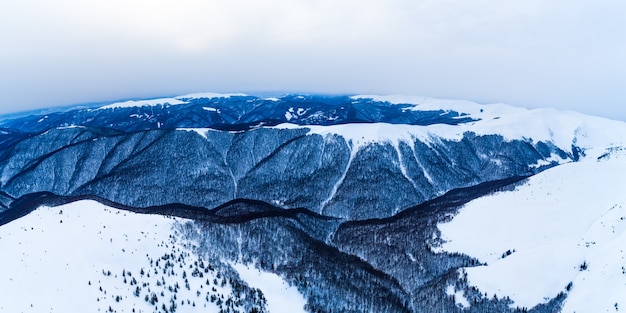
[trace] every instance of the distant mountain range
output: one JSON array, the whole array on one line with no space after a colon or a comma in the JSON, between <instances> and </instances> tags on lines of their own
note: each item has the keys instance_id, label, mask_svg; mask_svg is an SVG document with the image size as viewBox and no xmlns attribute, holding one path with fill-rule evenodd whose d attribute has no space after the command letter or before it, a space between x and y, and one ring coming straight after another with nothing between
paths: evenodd
<instances>
[{"instance_id":1,"label":"distant mountain range","mask_svg":"<svg viewBox=\"0 0 626 313\"><path fill-rule=\"evenodd\" d=\"M624 259L625 201L621 191L626 184L626 123L551 109L530 110L501 104L480 105L473 102L415 97L359 95L355 96L293 95L267 98L237 94L205 93L166 98L131 101L0 118L0 248L10 256L0 276L0 292L15 300L0 306L0 311L94 310L125 312L194 312L199 305L215 312L293 312L296 308L311 312L585 312L626 309ZM38 292L56 295L47 297L24 295L36 283ZM53 239L74 242L53 249ZM49 271L35 270L44 264L55 264ZM58 282L68 275L74 277L60 288ZM262 284L273 280L273 289ZM100 248L112 252L101 256Z\"/></svg>"}]
</instances>

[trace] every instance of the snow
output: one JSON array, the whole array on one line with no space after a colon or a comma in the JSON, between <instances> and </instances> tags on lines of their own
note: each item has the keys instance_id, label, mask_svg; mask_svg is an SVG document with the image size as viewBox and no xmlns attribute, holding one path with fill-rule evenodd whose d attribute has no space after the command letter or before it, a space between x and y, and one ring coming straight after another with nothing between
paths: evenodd
<instances>
[{"instance_id":1,"label":"snow","mask_svg":"<svg viewBox=\"0 0 626 313\"><path fill-rule=\"evenodd\" d=\"M427 143L440 139L460 140L466 131L481 135L498 134L509 140L552 142L568 152L574 144L584 149L587 156L580 162L570 163L555 154L533 166L540 167L555 162L562 164L532 177L513 192L502 192L470 202L450 222L439 225L445 244L436 251L461 252L488 264L465 269L470 284L491 295L508 296L520 307L532 307L553 298L572 281L562 312L614 311L616 306L626 308L626 201L624 190L626 183L626 123L553 109L525 109L502 104L482 104L466 101L400 96L365 96L353 99L367 98L394 103L415 104L407 110L440 110L466 113L478 121L456 125L441 124L421 126L378 123L323 126L305 126L282 124L274 127L288 129L303 128L327 138L335 134L342 136L352 148L350 162L359 148L375 142L389 142L397 149L400 142L406 142L414 149L412 142L417 139ZM55 208L41 208L25 217L0 227L0 251L5 251L0 272L0 295L13 301L0 301L0 312L74 311L77 306L83 311L92 312L111 306L128 311L132 308L152 310L144 300L132 298L133 287L101 273L106 269L119 276L125 269L137 273L139 268L149 268L147 255L157 257L172 251L175 244L169 238L177 219L151 215L140 215L114 209L92 201L81 201ZM263 291L271 312L292 311L303 308L305 301L295 288L287 285L279 276L240 264L232 265L247 282ZM246 95L234 94L201 93L168 98L122 102L106 105L100 109L183 104L193 98L220 98ZM462 293L451 286L445 291L464 307L470 306ZM304 108L292 108L284 114L288 120L304 113ZM208 129L182 129L207 138ZM322 207L331 199L345 176L345 171ZM218 288L221 295L230 293L228 286ZM113 300L116 294L124 296L121 302ZM180 297L195 297L183 291ZM192 251L178 245L185 252L193 255ZM220 111L211 107L203 107L207 111ZM425 178L432 180L423 166ZM105 296L98 286L109 292ZM504 257L505 251L515 251ZM581 264L589 265L582 271ZM406 174L401 162L401 172Z\"/></svg>"},{"instance_id":2,"label":"snow","mask_svg":"<svg viewBox=\"0 0 626 313\"><path fill-rule=\"evenodd\" d=\"M211 131L211 129L205 128L177 128L178 131L181 131L194 132L196 133L205 139L208 139L207 133L210 131Z\"/></svg>"},{"instance_id":3,"label":"snow","mask_svg":"<svg viewBox=\"0 0 626 313\"><path fill-rule=\"evenodd\" d=\"M4 298L13 300L0 302L0 311L11 312L40 312L49 310L59 312L70 312L79 307L84 311L96 312L102 305L95 300L100 297L98 284L107 290L114 291L100 272L104 269L120 274L123 266L128 268L141 267L146 253L158 255L167 251L165 247L160 245L162 238L171 232L172 221L156 216L138 216L111 209L92 201L82 201L55 208L41 208L25 217L0 227L0 251L12 251L3 255L3 264L0 274L0 293ZM88 286L90 280L92 285Z\"/></svg>"},{"instance_id":4,"label":"snow","mask_svg":"<svg viewBox=\"0 0 626 313\"><path fill-rule=\"evenodd\" d=\"M409 176L406 168L404 162L403 157L399 146L396 142L394 145L398 159L398 165L401 172L406 180L410 182L415 189L418 190L419 188L415 181Z\"/></svg>"},{"instance_id":5,"label":"snow","mask_svg":"<svg viewBox=\"0 0 626 313\"><path fill-rule=\"evenodd\" d=\"M428 128L425 126L418 126L378 123L370 124L345 124L325 126L313 125L301 126L293 124L281 124L273 127L287 129L304 128L309 129L309 134L318 134L324 136L332 135L336 134L342 136L352 148L358 150L358 148L377 142L389 142L396 145L401 141L412 143L415 137L420 137L427 141L428 135Z\"/></svg>"},{"instance_id":6,"label":"snow","mask_svg":"<svg viewBox=\"0 0 626 313\"><path fill-rule=\"evenodd\" d=\"M437 124L427 126L393 125L382 123L321 126L302 126L287 124L276 126L280 128L308 128L314 134L337 134L343 136L357 149L373 142L387 141L396 144L400 141L411 143L415 138L427 143L434 138L441 138L449 140L461 140L465 132L472 132L478 135L488 135L495 134L503 136L507 140L518 140L551 142L564 151L571 151L572 145L582 148L590 158L597 157L605 147L626 147L626 123L590 116L568 111L558 111L554 109L526 109L499 103L493 104L479 104L471 101L439 99L423 97L396 95L385 96L367 95L356 95L353 99L369 99L388 102L392 104L410 104L414 106L405 110L423 111L442 110L446 112L453 111L466 114L477 121L457 125ZM140 106L175 105L188 103L189 99L208 98L226 98L234 96L247 96L240 93L225 94L217 93L195 93L175 97L114 103L101 107L101 109L122 108ZM290 108L284 115L288 121L296 118L306 113L306 108ZM204 110L220 113L218 109L204 106ZM595 151L593 147L602 147ZM564 161L559 158L557 162Z\"/></svg>"},{"instance_id":7,"label":"snow","mask_svg":"<svg viewBox=\"0 0 626 313\"><path fill-rule=\"evenodd\" d=\"M132 100L121 102L111 104L100 107L100 109L108 109L125 108L147 106L168 105L176 105L188 103L175 98L158 98L160 99L138 100Z\"/></svg>"},{"instance_id":8,"label":"snow","mask_svg":"<svg viewBox=\"0 0 626 313\"><path fill-rule=\"evenodd\" d=\"M286 111L284 116L288 121L295 118L301 117L301 116L309 111L309 109L301 108L294 109L293 106ZM321 111L311 115L310 117L319 117L323 115ZM329 119L332 120L334 119Z\"/></svg>"},{"instance_id":9,"label":"snow","mask_svg":"<svg viewBox=\"0 0 626 313\"><path fill-rule=\"evenodd\" d=\"M529 167L535 168L539 168L543 166L549 165L553 162L559 163L560 164L566 162L567 162L567 160L562 158L558 155L552 152L551 156L545 159L541 159L537 161L537 163L529 165L531 166Z\"/></svg>"},{"instance_id":10,"label":"snow","mask_svg":"<svg viewBox=\"0 0 626 313\"><path fill-rule=\"evenodd\" d=\"M623 190L626 185L626 158L623 151L617 151L609 158L598 161L589 159L552 168L534 176L513 191L501 192L494 195L477 199L464 206L451 222L438 225L446 242L440 249L449 252L460 252L476 258L487 265L466 269L469 283L490 295L497 294L499 298L510 296L516 306L529 308L553 298L572 281L573 287L567 298L562 312L596 312L615 309L614 304L626 308L626 272L623 268L626 264L626 195ZM507 250L515 251L510 256L502 257ZM583 263L589 264L587 270L580 270Z\"/></svg>"},{"instance_id":11,"label":"snow","mask_svg":"<svg viewBox=\"0 0 626 313\"><path fill-rule=\"evenodd\" d=\"M66 126L61 126L56 129L84 129L87 127L80 125L68 125Z\"/></svg>"},{"instance_id":12,"label":"snow","mask_svg":"<svg viewBox=\"0 0 626 313\"><path fill-rule=\"evenodd\" d=\"M203 107L203 110L207 111L220 113L220 110L216 108L210 107Z\"/></svg>"},{"instance_id":13,"label":"snow","mask_svg":"<svg viewBox=\"0 0 626 313\"><path fill-rule=\"evenodd\" d=\"M594 159L605 153L605 149L610 147L617 148L626 146L626 123L568 112L552 112L548 114L540 110L514 109L523 111L526 115L515 112L509 112L501 118L494 120L483 120L466 124L454 125L439 124L426 126L382 123L360 124L346 124L325 126L313 125L302 126L288 123L277 125L276 128L289 129L304 128L309 130L309 134L318 134L324 136L336 134L344 137L354 150L370 144L380 142L387 142L397 146L400 141L404 142L411 146L416 139L428 144L443 139L458 141L462 139L465 132L473 132L479 135L501 135L507 140L520 140L532 142L551 142L564 151L571 151L573 144L583 149L588 158ZM568 161L553 155L548 161L554 161L561 163ZM543 162L535 165L542 166Z\"/></svg>"},{"instance_id":14,"label":"snow","mask_svg":"<svg viewBox=\"0 0 626 313\"><path fill-rule=\"evenodd\" d=\"M334 184L330 194L328 196L321 204L319 208L320 213L324 215L324 210L326 206L335 196L340 187L343 183L345 179L355 157L358 149L351 149L349 159L347 164L341 174L340 178ZM331 139L327 134L324 139L327 141Z\"/></svg>"},{"instance_id":15,"label":"snow","mask_svg":"<svg viewBox=\"0 0 626 313\"><path fill-rule=\"evenodd\" d=\"M239 274L242 279L248 283L251 287L260 289L266 298L269 312L274 313L289 313L306 312L304 308L306 301L296 288L287 284L281 277L273 273L262 271L258 269L238 263L232 265Z\"/></svg>"},{"instance_id":16,"label":"snow","mask_svg":"<svg viewBox=\"0 0 626 313\"><path fill-rule=\"evenodd\" d=\"M41 207L24 217L0 227L0 251L4 251L0 273L0 312L91 312L106 311L109 307L118 312L152 312L156 307L145 300L145 296L154 293L158 298L156 305L160 309L163 304L169 306L175 294L178 312L219 312L218 304L208 300L209 294L225 299L233 295L229 282L214 284L217 272L206 268L202 277L192 274L191 265L200 258L185 241L179 239L174 226L187 220L156 215L143 215L111 208L93 201L79 201L57 207ZM164 256L170 254L183 257L182 261L170 259L174 263L168 269ZM167 289L177 284L180 288L173 292ZM138 297L134 295L136 289L140 289ZM133 285L132 279L136 279L137 283Z\"/></svg>"},{"instance_id":17,"label":"snow","mask_svg":"<svg viewBox=\"0 0 626 313\"><path fill-rule=\"evenodd\" d=\"M207 98L211 99L214 98L229 98L233 96L246 96L245 94L237 93L230 94L212 93L196 93L179 96L168 98L149 99L143 100L129 100L127 101L114 103L100 107L99 109L107 109L126 108L147 106L170 105L175 105L186 104L189 102L185 100Z\"/></svg>"},{"instance_id":18,"label":"snow","mask_svg":"<svg viewBox=\"0 0 626 313\"><path fill-rule=\"evenodd\" d=\"M206 98L210 99L215 98L227 98L241 96L239 97L247 96L246 94L240 93L220 93L207 92L203 93L196 93L188 94L175 97L178 99L195 99Z\"/></svg>"},{"instance_id":19,"label":"snow","mask_svg":"<svg viewBox=\"0 0 626 313\"><path fill-rule=\"evenodd\" d=\"M473 105L481 108L472 109L472 103L463 101L430 100L438 106L429 103L428 109L441 109L444 104L459 110L459 103L466 106L480 115L473 118L483 118L487 115L495 117L457 125L438 124L426 126L382 123L360 124L345 124L325 126L317 125L308 125L304 126L288 123L272 126L281 129L308 129L310 134L316 134L324 137L338 135L344 138L353 151L374 143L389 143L398 148L400 142L404 142L413 149L415 140L419 140L427 145L443 140L460 141L466 132L472 132L478 135L501 135L506 140L520 140L532 143L542 142L551 143L565 151L572 151L573 144L584 150L584 157L594 160L606 153L607 149L621 149L626 146L626 123L569 112L563 112L550 109L530 110L498 104L494 105ZM548 158L532 165L536 168L553 163L562 164L571 161L554 154ZM290 119L296 116L290 110L285 116ZM425 177L431 181L430 175L424 170ZM497 164L501 160L491 160Z\"/></svg>"},{"instance_id":20,"label":"snow","mask_svg":"<svg viewBox=\"0 0 626 313\"><path fill-rule=\"evenodd\" d=\"M449 285L451 286L447 286L446 290L446 294L450 296L454 296L455 303L461 307L462 308L466 308L470 307L469 301L466 299L462 291L460 290L455 290L454 286Z\"/></svg>"},{"instance_id":21,"label":"snow","mask_svg":"<svg viewBox=\"0 0 626 313\"><path fill-rule=\"evenodd\" d=\"M560 111L553 109L527 109L499 103L493 104L479 104L471 101L439 99L412 96L394 95L388 96L360 95L352 99L371 99L379 101L386 101L393 104L414 104L412 110L421 111L434 110L454 111L467 114L478 121L456 125L432 125L428 127L426 132L439 137L458 140L462 138L463 133L470 131L479 135L498 134L509 140L531 138L535 141L553 142L557 146L564 150L569 151L572 144L584 149L591 149L595 147L622 146L626 145L626 123L582 114L569 111Z\"/></svg>"}]
</instances>

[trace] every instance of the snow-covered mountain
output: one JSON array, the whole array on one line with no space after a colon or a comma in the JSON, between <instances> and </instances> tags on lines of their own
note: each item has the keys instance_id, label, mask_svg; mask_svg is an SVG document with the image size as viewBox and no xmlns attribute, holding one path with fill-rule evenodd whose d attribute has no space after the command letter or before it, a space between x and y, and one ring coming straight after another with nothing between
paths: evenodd
<instances>
[{"instance_id":1,"label":"snow-covered mountain","mask_svg":"<svg viewBox=\"0 0 626 313\"><path fill-rule=\"evenodd\" d=\"M11 312L81 307L117 311L171 312L193 310L193 303L216 309L274 311L286 307L314 312L485 312L506 312L526 309L536 312L594 311L598 308L617 309L626 305L618 296L626 276L614 275L623 260L620 221L625 168L626 123L550 109L531 110L500 104L481 105L472 102L418 97L288 95L275 98L212 93L133 101L0 119L0 246L12 254L0 275L0 288L17 300L0 308ZM40 291L51 296L44 298L18 297L33 280L42 281ZM136 274L143 267L165 273L160 284ZM603 293L594 285L609 276L612 285ZM55 272L26 271L44 264L54 264ZM59 275L72 277L65 286L54 287ZM141 286L137 297L135 284L129 285L129 270ZM65 297L72 293L81 295L76 307ZM225 283L204 285L207 277ZM213 287L199 296L193 289ZM145 302L146 282L152 287ZM160 302L151 304L153 290ZM71 245L56 245L52 242L75 242ZM294 295L277 297L287 290ZM595 303L585 300L593 293ZM184 290L185 278L191 287Z\"/></svg>"}]
</instances>

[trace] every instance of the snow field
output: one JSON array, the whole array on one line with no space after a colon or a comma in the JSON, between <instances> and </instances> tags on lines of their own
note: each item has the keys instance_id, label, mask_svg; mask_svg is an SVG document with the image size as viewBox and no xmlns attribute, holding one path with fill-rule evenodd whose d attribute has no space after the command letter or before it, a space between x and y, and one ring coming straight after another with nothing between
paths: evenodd
<instances>
[{"instance_id":1,"label":"snow field","mask_svg":"<svg viewBox=\"0 0 626 313\"><path fill-rule=\"evenodd\" d=\"M212 265L195 255L191 246L179 238L173 226L184 219L166 217L158 215L143 215L115 209L93 201L79 201L58 207L42 207L24 217L0 227L0 249L4 252L0 274L0 312L198 312L218 312L222 308L240 309L241 304L238 300L245 296L237 293L229 278L222 275ZM279 309L283 291L295 302L297 291L284 287L280 289L268 289L266 296ZM282 286L280 276L268 277L266 273L259 282L261 287L266 280L272 286ZM255 294L254 299L258 300L260 307L266 306L262 296Z\"/></svg>"},{"instance_id":2,"label":"snow field","mask_svg":"<svg viewBox=\"0 0 626 313\"><path fill-rule=\"evenodd\" d=\"M304 307L307 302L294 286L290 286L279 276L272 273L262 271L252 266L252 267L241 264L232 264L233 268L238 272L240 277L252 287L260 289L266 297L268 311L274 313L292 313L305 312Z\"/></svg>"},{"instance_id":3,"label":"snow field","mask_svg":"<svg viewBox=\"0 0 626 313\"><path fill-rule=\"evenodd\" d=\"M469 284L477 287L491 296L495 294L500 298L508 296L515 302L514 306L530 308L553 298L560 292L568 292L562 312L586 312L615 311L615 306L626 309L626 212L626 158L618 154L613 157L598 161L588 160L554 167L532 177L513 192L502 192L475 200L467 204L450 222L439 225L445 243L440 249L451 252L460 252L476 258L487 265L467 269ZM572 285L569 291L565 288L571 281ZM507 256L507 251L513 252Z\"/></svg>"},{"instance_id":4,"label":"snow field","mask_svg":"<svg viewBox=\"0 0 626 313\"><path fill-rule=\"evenodd\" d=\"M130 100L122 102L118 102L103 106L98 109L113 109L120 108L139 107L146 106L169 105L177 105L189 103L184 100L203 98L228 98L232 96L247 96L244 94L239 93L233 94L207 93L195 93L169 98L148 99L144 100Z\"/></svg>"},{"instance_id":5,"label":"snow field","mask_svg":"<svg viewBox=\"0 0 626 313\"><path fill-rule=\"evenodd\" d=\"M414 104L413 110L435 110L454 111L467 114L478 121L456 125L431 125L424 128L412 127L418 134L423 133L420 138L427 138L431 135L449 139L461 140L463 133L470 131L480 135L498 134L509 140L530 138L534 141L552 142L557 146L566 151L571 150L572 143L583 149L602 148L613 146L626 146L626 123L582 114L570 111L560 111L553 109L527 109L499 103L491 104L479 104L474 102L462 100L435 99L426 97L395 95L385 96L369 95L357 95L352 99L372 99L378 101L386 101L393 104Z\"/></svg>"}]
</instances>

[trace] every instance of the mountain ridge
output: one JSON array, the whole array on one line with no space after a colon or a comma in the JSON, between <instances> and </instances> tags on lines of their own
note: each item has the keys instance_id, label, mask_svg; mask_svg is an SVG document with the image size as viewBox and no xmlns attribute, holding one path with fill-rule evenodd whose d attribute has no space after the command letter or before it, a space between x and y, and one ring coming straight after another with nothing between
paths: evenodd
<instances>
[{"instance_id":1,"label":"mountain ridge","mask_svg":"<svg viewBox=\"0 0 626 313\"><path fill-rule=\"evenodd\" d=\"M228 309L264 311L271 306L262 302L265 291L257 291L235 274L252 265L263 273L276 275L304 298L304 311L315 312L560 312L564 308L590 308L580 301L579 291L590 287L580 280L600 277L593 261L572 287L560 276L539 301L530 291L520 298L514 282L498 280L500 290L484 284L479 273L495 271L529 253L517 240L487 245L470 236L506 222L495 212L469 221L488 220L491 226L468 226L460 223L476 212L475 204L518 192L530 198L545 190L535 182L570 170L574 173L593 164L614 164L626 147L626 123L550 109L524 109L501 104L482 105L467 101L440 100L420 97L360 95L355 96L295 95L267 98L236 94L225 95L208 93L110 104L0 120L0 235L12 240L0 241L21 255L33 253L22 249L19 234L34 235L23 223L51 214L36 209L48 206L69 207L80 216L80 207L105 206L104 210L136 220L160 220L161 234L141 249L159 254L146 256L149 260L162 259L155 269L168 276L157 283L170 298L167 307L151 303L150 288L145 299L134 299L133 290L117 282L107 283L105 290L125 290L126 294L97 297L115 310L120 308L115 299L156 312L186 312L189 302L177 303L175 282L186 283L169 271L175 255L182 263L185 252L217 270L211 274L230 278L212 295L228 303ZM64 218L61 223L54 218L36 222L56 231L79 231ZM585 212L595 212L591 199L584 208L570 210L571 220L584 220ZM123 219L94 230L98 244L104 244L97 231L118 230L114 223L125 224ZM124 247L124 233L117 233L113 249ZM536 216L550 209L533 202L533 211ZM585 193L571 194L554 192L560 199L581 197ZM590 181L601 180L600 173L587 172ZM608 244L597 250L615 256ZM456 247L447 240L460 232ZM530 282L544 288L540 276ZM19 232L1 233L21 224ZM163 246L180 248L164 254ZM490 250L487 256L475 248L479 246ZM620 184L619 170L614 171L615 183ZM14 266L26 262L17 255ZM203 303L212 303L209 291Z\"/></svg>"}]
</instances>

